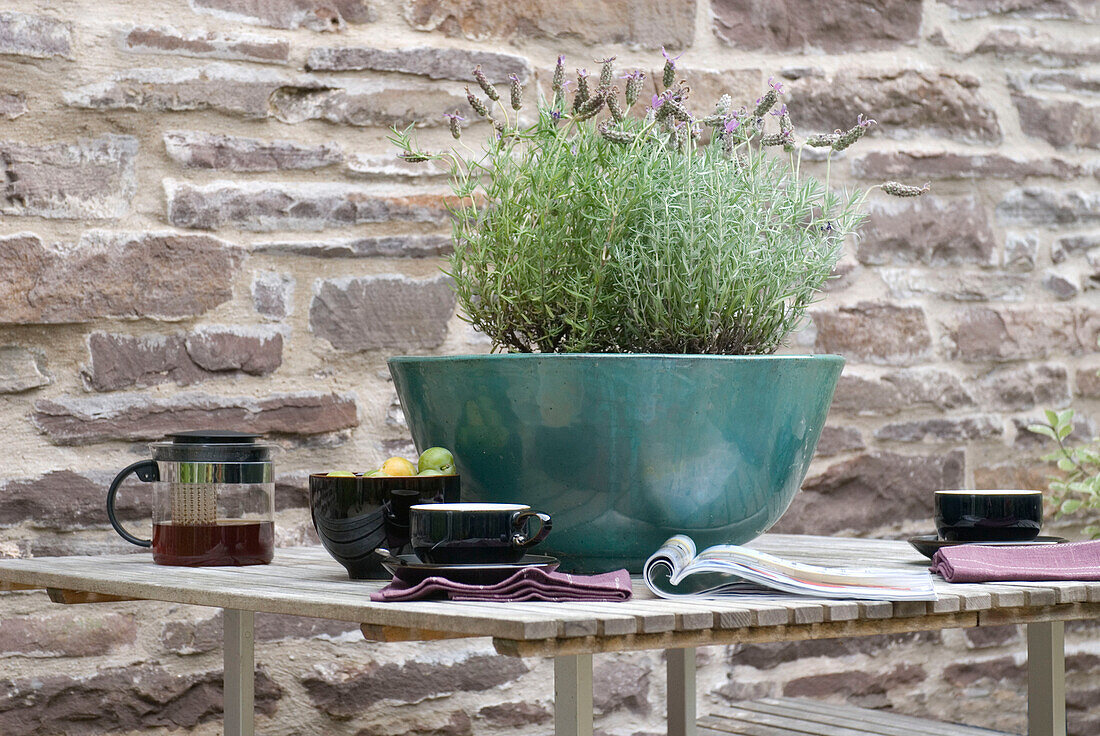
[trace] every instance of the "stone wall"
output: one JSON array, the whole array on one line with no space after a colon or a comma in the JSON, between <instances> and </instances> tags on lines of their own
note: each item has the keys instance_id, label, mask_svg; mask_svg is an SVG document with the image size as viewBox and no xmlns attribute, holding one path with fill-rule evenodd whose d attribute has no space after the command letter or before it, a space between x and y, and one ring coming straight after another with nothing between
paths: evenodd
<instances>
[{"instance_id":1,"label":"stone wall","mask_svg":"<svg viewBox=\"0 0 1100 736\"><path fill-rule=\"evenodd\" d=\"M280 442L279 544L314 542L303 489L308 470L368 467L411 446L385 367L387 354L484 352L489 346L454 316L454 300L437 269L449 248L441 172L398 163L385 137L389 125L420 120L422 141L444 142L441 112L465 107L461 85L476 62L498 81L511 73L542 83L558 51L575 67L614 53L622 66L658 70L660 46L684 53L679 66L701 94L755 98L771 75L783 81L799 130L832 130L868 113L881 124L831 167L833 178L870 186L887 178L932 183L933 193L915 202L872 197L869 222L791 350L839 352L849 358L815 468L781 528L792 532L903 536L928 530L931 489L947 486L1019 487L1044 483L1039 444L1022 428L1043 407L1077 405L1086 416L1097 410L1100 253L1100 6L1088 0L834 0L612 2L464 0L9 0L0 4L0 153L5 175L0 207L0 411L7 457L0 480L0 553L14 557L125 551L101 511L106 483L167 429L205 426L211 411L236 426L269 433ZM220 623L209 609L125 603L63 609L36 592L0 594L0 734L220 733ZM270 734L550 734L552 665L496 657L487 642L367 646L351 626L262 615L257 620L258 730ZM700 650L700 707L753 696L787 694L838 699L1023 732L1026 658L1019 628ZM598 728L605 734L662 733L663 665L659 652L596 658ZM1095 626L1073 625L1067 634L1071 733L1087 736L1100 730L1100 659ZM135 492L125 502L136 519L143 502Z\"/></svg>"}]
</instances>

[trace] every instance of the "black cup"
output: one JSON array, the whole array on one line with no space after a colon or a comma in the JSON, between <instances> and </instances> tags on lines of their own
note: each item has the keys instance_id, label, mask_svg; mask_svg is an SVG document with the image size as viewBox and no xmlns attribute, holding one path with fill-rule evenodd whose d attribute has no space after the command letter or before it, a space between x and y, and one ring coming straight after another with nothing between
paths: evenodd
<instances>
[{"instance_id":1,"label":"black cup","mask_svg":"<svg viewBox=\"0 0 1100 736\"><path fill-rule=\"evenodd\" d=\"M444 503L413 505L410 510L410 534L413 551L421 561L431 564L492 564L519 562L529 548L540 542L548 535L552 528L551 517L546 514L532 511L528 505L495 503ZM530 519L537 519L540 523L534 535L527 532Z\"/></svg>"},{"instance_id":2,"label":"black cup","mask_svg":"<svg viewBox=\"0 0 1100 736\"><path fill-rule=\"evenodd\" d=\"M946 541L1030 541L1038 535L1042 524L1042 492L1029 490L946 490L934 492L935 525L940 538Z\"/></svg>"}]
</instances>

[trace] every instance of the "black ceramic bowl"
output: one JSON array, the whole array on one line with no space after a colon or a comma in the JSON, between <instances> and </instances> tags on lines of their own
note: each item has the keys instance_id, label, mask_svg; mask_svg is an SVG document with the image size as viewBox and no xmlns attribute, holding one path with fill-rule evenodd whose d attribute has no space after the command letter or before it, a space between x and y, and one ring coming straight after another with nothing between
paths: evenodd
<instances>
[{"instance_id":1,"label":"black ceramic bowl","mask_svg":"<svg viewBox=\"0 0 1100 736\"><path fill-rule=\"evenodd\" d=\"M346 568L351 579L386 579L390 577L381 564L382 558L374 552L377 548L384 548L394 555L411 552L409 545L409 508L412 504L435 502L459 502L459 475L396 477L331 477L324 474L312 474L309 479L311 514L315 528L325 549Z\"/></svg>"},{"instance_id":2,"label":"black ceramic bowl","mask_svg":"<svg viewBox=\"0 0 1100 736\"><path fill-rule=\"evenodd\" d=\"M935 492L934 508L935 512L935 527L941 539L948 541L1026 541L1034 539L1040 531L1043 513L1041 491L1023 490L946 490Z\"/></svg>"}]
</instances>

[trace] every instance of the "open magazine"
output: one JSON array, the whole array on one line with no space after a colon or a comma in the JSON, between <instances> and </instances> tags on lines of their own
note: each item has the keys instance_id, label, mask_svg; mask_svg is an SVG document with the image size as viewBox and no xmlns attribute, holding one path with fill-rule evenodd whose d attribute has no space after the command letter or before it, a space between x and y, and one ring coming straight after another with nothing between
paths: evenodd
<instances>
[{"instance_id":1,"label":"open magazine","mask_svg":"<svg viewBox=\"0 0 1100 736\"><path fill-rule=\"evenodd\" d=\"M905 570L877 568L832 568L788 561L766 553L736 545L716 545L697 553L695 543L686 535L675 535L666 541L646 562L643 572L644 582L654 594L663 598L724 596L781 592L832 598L902 601L909 600L936 600L931 574L925 569Z\"/></svg>"}]
</instances>

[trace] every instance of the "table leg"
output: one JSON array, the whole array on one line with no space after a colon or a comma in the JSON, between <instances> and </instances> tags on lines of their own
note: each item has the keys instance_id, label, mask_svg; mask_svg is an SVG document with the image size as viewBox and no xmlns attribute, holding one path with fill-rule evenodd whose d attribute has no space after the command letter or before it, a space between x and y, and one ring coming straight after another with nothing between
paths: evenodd
<instances>
[{"instance_id":1,"label":"table leg","mask_svg":"<svg viewBox=\"0 0 1100 736\"><path fill-rule=\"evenodd\" d=\"M224 707L224 736L254 736L254 612L223 608L224 636L223 644L224 652L223 689Z\"/></svg>"},{"instance_id":2,"label":"table leg","mask_svg":"<svg viewBox=\"0 0 1100 736\"><path fill-rule=\"evenodd\" d=\"M1028 661L1028 736L1066 736L1064 636L1064 621L1031 623L1027 625Z\"/></svg>"},{"instance_id":3,"label":"table leg","mask_svg":"<svg viewBox=\"0 0 1100 736\"><path fill-rule=\"evenodd\" d=\"M581 654L554 657L555 677L555 736L593 736L592 680L592 654Z\"/></svg>"},{"instance_id":4,"label":"table leg","mask_svg":"<svg viewBox=\"0 0 1100 736\"><path fill-rule=\"evenodd\" d=\"M696 651L694 647L666 650L667 730L668 736L696 736Z\"/></svg>"}]
</instances>

